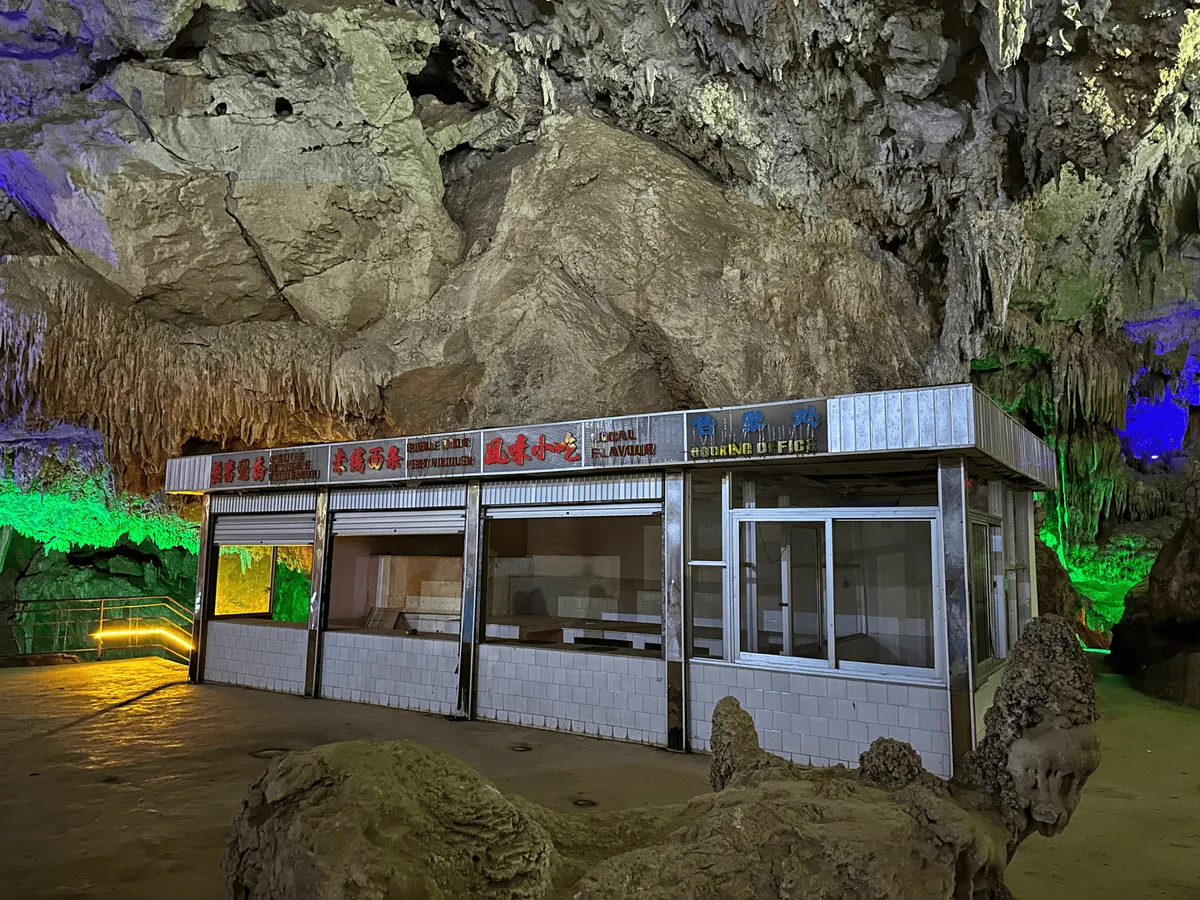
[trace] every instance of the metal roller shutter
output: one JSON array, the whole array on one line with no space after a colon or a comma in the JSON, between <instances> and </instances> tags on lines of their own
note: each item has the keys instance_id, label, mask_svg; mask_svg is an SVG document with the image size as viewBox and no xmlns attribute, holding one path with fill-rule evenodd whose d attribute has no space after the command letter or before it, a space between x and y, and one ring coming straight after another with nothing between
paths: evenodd
<instances>
[{"instance_id":1,"label":"metal roller shutter","mask_svg":"<svg viewBox=\"0 0 1200 900\"><path fill-rule=\"evenodd\" d=\"M458 510L414 511L391 510L381 511L337 512L333 518L333 531L335 535L392 535L415 534L462 534L465 530L465 512Z\"/></svg>"},{"instance_id":2,"label":"metal roller shutter","mask_svg":"<svg viewBox=\"0 0 1200 900\"><path fill-rule=\"evenodd\" d=\"M330 498L330 508L335 511L368 510L425 510L464 507L466 502L466 487L462 484L431 484L418 487L366 487L332 491Z\"/></svg>"},{"instance_id":3,"label":"metal roller shutter","mask_svg":"<svg viewBox=\"0 0 1200 900\"><path fill-rule=\"evenodd\" d=\"M214 532L215 543L227 545L300 545L313 543L315 528L315 513L293 513L289 514L235 515L221 515L217 517Z\"/></svg>"},{"instance_id":4,"label":"metal roller shutter","mask_svg":"<svg viewBox=\"0 0 1200 900\"><path fill-rule=\"evenodd\" d=\"M485 511L486 517L492 519L563 518L662 515L662 503L622 503L620 504L599 504L572 506L493 507Z\"/></svg>"},{"instance_id":5,"label":"metal roller shutter","mask_svg":"<svg viewBox=\"0 0 1200 900\"><path fill-rule=\"evenodd\" d=\"M485 482L482 486L482 501L484 506L520 506L536 504L618 503L663 500L663 479L661 471L597 476L547 477L535 477L519 481Z\"/></svg>"},{"instance_id":6,"label":"metal roller shutter","mask_svg":"<svg viewBox=\"0 0 1200 900\"><path fill-rule=\"evenodd\" d=\"M282 492L268 491L257 493L227 494L214 494L211 501L211 510L213 514L277 513L316 511L316 492Z\"/></svg>"}]
</instances>

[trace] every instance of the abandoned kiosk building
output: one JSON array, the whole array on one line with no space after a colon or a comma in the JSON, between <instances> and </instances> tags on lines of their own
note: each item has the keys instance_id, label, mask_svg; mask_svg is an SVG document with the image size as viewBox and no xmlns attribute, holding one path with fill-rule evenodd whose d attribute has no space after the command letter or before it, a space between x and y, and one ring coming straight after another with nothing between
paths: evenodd
<instances>
[{"instance_id":1,"label":"abandoned kiosk building","mask_svg":"<svg viewBox=\"0 0 1200 900\"><path fill-rule=\"evenodd\" d=\"M1048 447L970 385L956 385L743 406L171 459L166 490L204 495L191 679L610 737L682 750L706 750L713 704L730 693L753 715L763 747L806 764L854 763L874 738L888 735L911 743L930 770L945 777L976 741L1008 648L1037 611L1033 491L1057 488L1056 459Z\"/></svg>"}]
</instances>

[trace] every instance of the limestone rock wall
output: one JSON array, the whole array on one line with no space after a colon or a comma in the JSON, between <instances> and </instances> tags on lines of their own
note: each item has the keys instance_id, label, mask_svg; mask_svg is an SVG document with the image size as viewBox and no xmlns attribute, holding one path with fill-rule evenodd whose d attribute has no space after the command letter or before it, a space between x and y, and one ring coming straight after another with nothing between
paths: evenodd
<instances>
[{"instance_id":1,"label":"limestone rock wall","mask_svg":"<svg viewBox=\"0 0 1200 900\"><path fill-rule=\"evenodd\" d=\"M0 349L0 415L99 427L118 475L131 488L155 490L167 456L198 447L217 448L709 404L964 378L991 325L1054 331L1048 313L1011 310L1012 297L1063 253L1031 226L1032 204L1067 165L1107 186L1094 204L1093 243L1058 266L1113 272L1147 228L1169 241L1188 231L1195 33L1193 13L1152 3L896 4L877 0L618 3L601 0L174 0L166 3L21 0L0 17ZM1104 275L1097 291L1140 292Z\"/></svg>"}]
</instances>

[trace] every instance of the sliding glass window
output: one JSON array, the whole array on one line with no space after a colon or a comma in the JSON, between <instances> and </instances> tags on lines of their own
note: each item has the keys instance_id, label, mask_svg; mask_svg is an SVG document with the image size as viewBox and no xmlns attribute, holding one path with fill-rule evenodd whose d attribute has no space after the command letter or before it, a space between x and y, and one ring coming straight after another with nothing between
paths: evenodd
<instances>
[{"instance_id":1,"label":"sliding glass window","mask_svg":"<svg viewBox=\"0 0 1200 900\"><path fill-rule=\"evenodd\" d=\"M931 523L927 521L894 520L834 520L834 601L836 658L841 661L935 669L934 624L934 591Z\"/></svg>"},{"instance_id":2,"label":"sliding glass window","mask_svg":"<svg viewBox=\"0 0 1200 900\"><path fill-rule=\"evenodd\" d=\"M736 534L733 613L737 621L737 661L790 668L836 668L852 671L888 671L931 677L941 672L937 623L939 573L935 559L936 509L735 510L731 515Z\"/></svg>"},{"instance_id":3,"label":"sliding glass window","mask_svg":"<svg viewBox=\"0 0 1200 900\"><path fill-rule=\"evenodd\" d=\"M380 634L457 638L461 613L463 573L463 537L461 533L427 534L356 534L335 535L333 546L328 622L330 630L366 630Z\"/></svg>"}]
</instances>

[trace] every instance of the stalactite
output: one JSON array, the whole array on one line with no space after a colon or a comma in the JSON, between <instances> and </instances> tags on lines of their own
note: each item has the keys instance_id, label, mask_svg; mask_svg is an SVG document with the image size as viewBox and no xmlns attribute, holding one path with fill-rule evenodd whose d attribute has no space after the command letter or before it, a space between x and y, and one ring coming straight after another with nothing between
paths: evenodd
<instances>
[{"instance_id":1,"label":"stalactite","mask_svg":"<svg viewBox=\"0 0 1200 900\"><path fill-rule=\"evenodd\" d=\"M1130 344L1122 332L1092 331L1040 325L1028 317L1014 315L1008 323L993 328L989 333L989 341L1003 362L1034 349L1047 361L1032 373L1024 371L1013 380L1013 386L1024 385L1031 377L1044 380L1048 386L1055 413L1055 424L1059 430L1080 420L1107 429L1124 427L1130 378L1144 358L1144 351Z\"/></svg>"},{"instance_id":2,"label":"stalactite","mask_svg":"<svg viewBox=\"0 0 1200 900\"><path fill-rule=\"evenodd\" d=\"M97 282L52 271L39 286L52 307L50 326L44 316L24 314L0 300L0 359L6 360L5 370L18 373L4 383L2 412L20 411L29 398L35 398L41 418L84 423L103 434L108 457L123 487L149 492L160 486L166 459L192 437L226 446L284 445L296 441L354 436L378 411L378 391L338 388L332 375L339 350L334 340L282 323L245 323L233 328L204 328L187 331L147 320L127 304L96 294Z\"/></svg>"},{"instance_id":3,"label":"stalactite","mask_svg":"<svg viewBox=\"0 0 1200 900\"><path fill-rule=\"evenodd\" d=\"M28 412L30 397L29 386L41 358L45 335L46 322L44 316L36 312L26 312L12 307L5 303L2 289L0 289L0 369L0 409L12 411Z\"/></svg>"}]
</instances>

